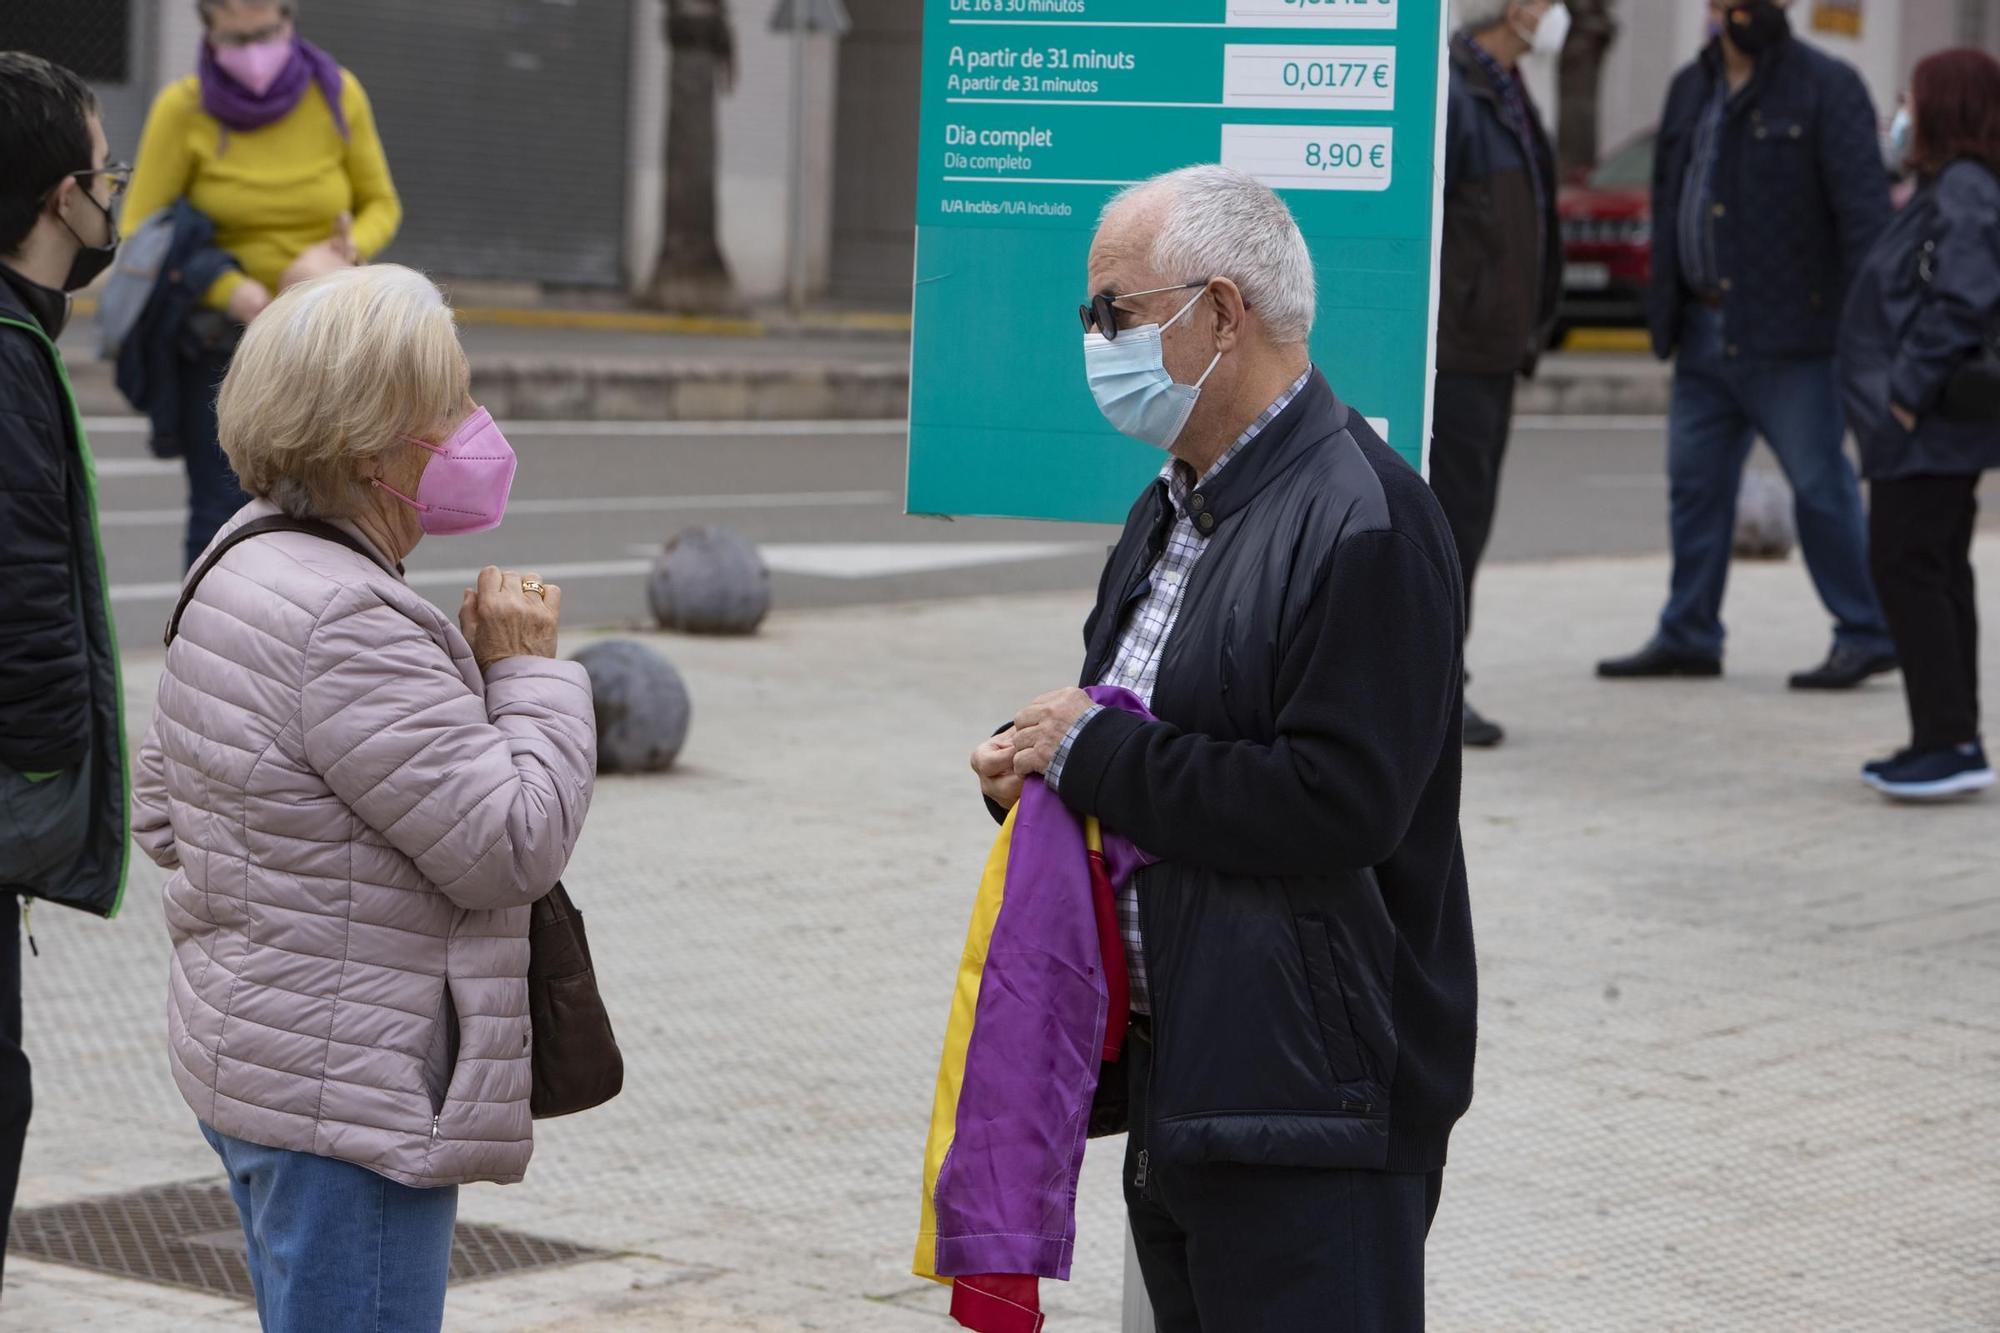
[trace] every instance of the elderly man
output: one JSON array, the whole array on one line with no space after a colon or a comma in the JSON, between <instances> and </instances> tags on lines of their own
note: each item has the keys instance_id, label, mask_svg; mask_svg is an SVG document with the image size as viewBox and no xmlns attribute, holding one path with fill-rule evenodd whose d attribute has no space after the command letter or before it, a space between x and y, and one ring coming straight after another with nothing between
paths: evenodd
<instances>
[{"instance_id":1,"label":"elderly man","mask_svg":"<svg viewBox=\"0 0 2000 1333\"><path fill-rule=\"evenodd\" d=\"M1156 178L1112 201L1090 252L1084 364L1101 409L1120 431L1171 452L1170 462L1134 505L1087 624L1083 682L1130 688L1159 720L1096 707L1076 688L1043 695L973 755L986 796L1006 808L1031 776L1159 858L1120 900L1134 1012L1122 1070L1107 1069L1099 1097L1130 1098L1125 1196L1160 1330L1419 1328L1422 1318L1424 1241L1439 1198L1448 1134L1470 1100L1476 988L1468 896L1457 821L1461 758L1463 593L1451 533L1429 489L1311 367L1307 346L1317 301L1310 255L1289 210L1271 191L1236 171L1203 165Z\"/></svg>"},{"instance_id":2,"label":"elderly man","mask_svg":"<svg viewBox=\"0 0 2000 1333\"><path fill-rule=\"evenodd\" d=\"M1559 0L1481 0L1467 7L1470 21L1451 41L1446 129L1444 217L1431 480L1456 542L1470 609L1477 571L1492 530L1519 377L1531 374L1556 319L1562 286L1561 234L1556 213L1557 164L1519 65L1526 56L1559 54L1569 29L1569 13ZM1501 744L1505 730L1467 704L1463 737L1470 748Z\"/></svg>"}]
</instances>

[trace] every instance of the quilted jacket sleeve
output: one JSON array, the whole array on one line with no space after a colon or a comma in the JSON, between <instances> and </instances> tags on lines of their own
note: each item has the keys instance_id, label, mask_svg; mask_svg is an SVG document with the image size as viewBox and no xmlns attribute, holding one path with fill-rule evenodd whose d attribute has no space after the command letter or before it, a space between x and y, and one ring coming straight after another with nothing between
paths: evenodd
<instances>
[{"instance_id":1,"label":"quilted jacket sleeve","mask_svg":"<svg viewBox=\"0 0 2000 1333\"><path fill-rule=\"evenodd\" d=\"M484 909L531 903L558 881L581 832L594 784L596 741L591 686L582 666L547 659L517 658L497 663L487 674L484 702L467 684L449 655L423 627L364 587L344 589L317 620L308 645L301 706L306 759L356 815L411 859L425 877L463 908Z\"/></svg>"},{"instance_id":2,"label":"quilted jacket sleeve","mask_svg":"<svg viewBox=\"0 0 2000 1333\"><path fill-rule=\"evenodd\" d=\"M133 802L133 834L140 847L157 865L169 870L179 868L179 858L170 816L170 806L165 783L164 755L157 736L157 716L149 729L139 752L134 779Z\"/></svg>"}]
</instances>

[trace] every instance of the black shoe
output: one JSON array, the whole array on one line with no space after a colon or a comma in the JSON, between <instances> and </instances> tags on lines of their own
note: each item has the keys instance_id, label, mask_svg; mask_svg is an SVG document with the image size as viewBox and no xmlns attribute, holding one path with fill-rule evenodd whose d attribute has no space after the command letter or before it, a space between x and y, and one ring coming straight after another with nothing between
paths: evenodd
<instances>
[{"instance_id":1,"label":"black shoe","mask_svg":"<svg viewBox=\"0 0 2000 1333\"><path fill-rule=\"evenodd\" d=\"M1845 690L1857 687L1873 676L1898 670L1899 664L1895 654L1873 654L1849 647L1836 645L1822 664L1812 669L1794 674L1789 679L1790 688L1796 690Z\"/></svg>"},{"instance_id":2,"label":"black shoe","mask_svg":"<svg viewBox=\"0 0 2000 1333\"><path fill-rule=\"evenodd\" d=\"M1944 800L1973 794L1996 785L1996 777L1978 741L1946 749L1903 754L1882 765L1864 767L1864 781L1891 799L1914 802Z\"/></svg>"},{"instance_id":3,"label":"black shoe","mask_svg":"<svg viewBox=\"0 0 2000 1333\"><path fill-rule=\"evenodd\" d=\"M1597 676L1608 679L1632 679L1677 677L1700 678L1714 678L1722 675L1722 665L1719 659L1669 648L1656 640L1630 656L1605 660L1597 663Z\"/></svg>"},{"instance_id":4,"label":"black shoe","mask_svg":"<svg viewBox=\"0 0 2000 1333\"><path fill-rule=\"evenodd\" d=\"M1482 716L1473 706L1468 703L1463 707L1463 745L1472 748L1493 748L1501 744L1505 738L1504 728Z\"/></svg>"},{"instance_id":5,"label":"black shoe","mask_svg":"<svg viewBox=\"0 0 2000 1333\"><path fill-rule=\"evenodd\" d=\"M1888 757L1871 761L1863 765L1863 774L1865 779L1877 776L1883 772L1901 765L1918 753L1914 748L1906 747Z\"/></svg>"}]
</instances>

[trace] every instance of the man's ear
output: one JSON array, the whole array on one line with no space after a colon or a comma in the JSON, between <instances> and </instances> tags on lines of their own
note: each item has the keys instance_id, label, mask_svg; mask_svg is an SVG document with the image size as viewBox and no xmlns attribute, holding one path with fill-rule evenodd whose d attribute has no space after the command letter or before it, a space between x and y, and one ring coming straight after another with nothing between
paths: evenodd
<instances>
[{"instance_id":1,"label":"man's ear","mask_svg":"<svg viewBox=\"0 0 2000 1333\"><path fill-rule=\"evenodd\" d=\"M1227 278L1218 278L1210 286L1204 297L1215 311L1217 348L1223 352L1231 351L1244 336L1247 317L1247 307L1240 290L1233 281Z\"/></svg>"},{"instance_id":2,"label":"man's ear","mask_svg":"<svg viewBox=\"0 0 2000 1333\"><path fill-rule=\"evenodd\" d=\"M43 210L50 216L59 221L64 219L66 210L72 202L71 195L81 187L75 176L65 176L49 192Z\"/></svg>"}]
</instances>

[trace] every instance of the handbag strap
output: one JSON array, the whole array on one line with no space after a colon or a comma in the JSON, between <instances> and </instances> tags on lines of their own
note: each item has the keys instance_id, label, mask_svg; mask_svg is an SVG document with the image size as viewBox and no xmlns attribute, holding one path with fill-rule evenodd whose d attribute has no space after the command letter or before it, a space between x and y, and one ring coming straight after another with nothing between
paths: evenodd
<instances>
[{"instance_id":1,"label":"handbag strap","mask_svg":"<svg viewBox=\"0 0 2000 1333\"><path fill-rule=\"evenodd\" d=\"M182 618L191 602L200 583L226 553L236 545L256 537L279 532L301 533L341 545L379 566L381 560L356 538L329 523L320 520L299 518L281 514L253 520L230 532L215 544L186 580L179 601L166 628L165 643L170 647L177 637Z\"/></svg>"}]
</instances>

